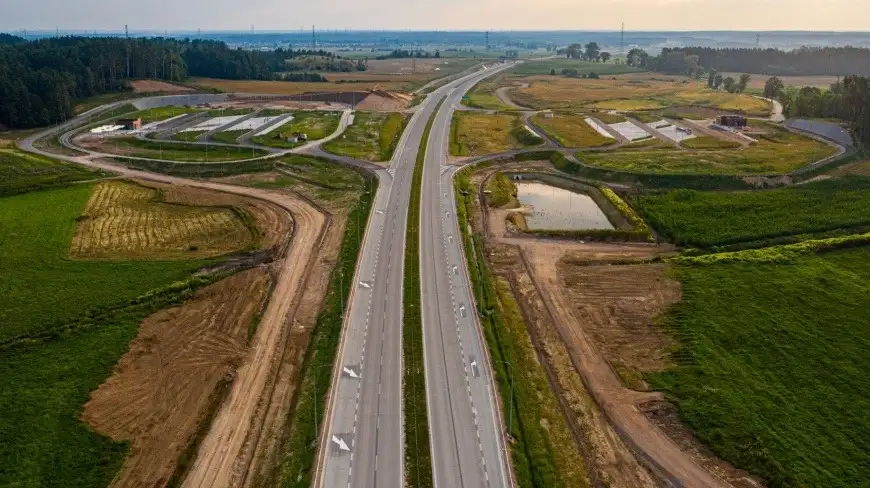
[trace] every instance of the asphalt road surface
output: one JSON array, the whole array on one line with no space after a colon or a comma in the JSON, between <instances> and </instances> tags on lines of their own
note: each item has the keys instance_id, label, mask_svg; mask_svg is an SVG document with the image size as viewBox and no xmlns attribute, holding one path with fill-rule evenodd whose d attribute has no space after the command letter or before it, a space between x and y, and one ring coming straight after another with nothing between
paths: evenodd
<instances>
[{"instance_id":1,"label":"asphalt road surface","mask_svg":"<svg viewBox=\"0 0 870 488\"><path fill-rule=\"evenodd\" d=\"M454 167L445 166L453 111L460 103L462 96L476 83L476 79L462 84L451 91L435 118L429 140L424 167L420 231L421 282L425 364L434 480L437 487L499 487L510 486L493 378L489 368L468 278L460 238L452 181Z\"/></svg>"},{"instance_id":2,"label":"asphalt road surface","mask_svg":"<svg viewBox=\"0 0 870 488\"><path fill-rule=\"evenodd\" d=\"M481 78L495 72L491 69L479 71L439 88L426 99L413 116L398 145L386 176L382 177L363 244L335 372L315 485L331 488L400 487L404 485L404 448L402 402L402 353L401 334L405 244L406 228L414 164L426 125L440 99L457 86L468 89ZM451 487L474 486L504 486L503 463L493 425L484 430L488 467L492 484L486 485L483 470L461 484L438 480L438 486ZM474 421L467 399L454 410L438 410L439 414L458 415L457 423L470 429ZM453 440L453 431L445 432L440 424L436 424L433 438ZM468 445L468 435L474 436L474 429L457 433L456 441ZM492 400L480 399L479 408L492 410ZM482 455L465 461L471 466L481 465ZM452 363L460 364L461 356L451 348ZM463 383L455 383L456 395L465 394ZM449 295L446 289L438 304L449 303ZM492 423L493 411L479 414ZM440 327L440 322L428 320L424 317L424 324ZM428 308L426 302L436 298L423 294L424 310ZM449 134L449 114L446 127L438 129ZM485 365L481 363L478 370L486 376ZM445 322L444 326L456 333L451 323ZM458 377L451 373L451 381L459 381ZM455 453L447 462L455 464ZM443 159L443 148L437 154ZM438 389L443 394L443 384Z\"/></svg>"}]
</instances>

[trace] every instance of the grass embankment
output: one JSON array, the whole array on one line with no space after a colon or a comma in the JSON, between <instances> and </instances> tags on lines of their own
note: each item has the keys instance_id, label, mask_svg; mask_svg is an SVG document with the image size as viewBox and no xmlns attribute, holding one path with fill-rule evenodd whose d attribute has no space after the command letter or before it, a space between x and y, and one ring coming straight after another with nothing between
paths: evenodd
<instances>
[{"instance_id":1,"label":"grass embankment","mask_svg":"<svg viewBox=\"0 0 870 488\"><path fill-rule=\"evenodd\" d=\"M498 77L493 79L486 79L481 81L471 89L463 99L462 103L467 106L480 109L504 111L514 110L516 108L506 104L499 98L495 92L501 85L501 78Z\"/></svg>"},{"instance_id":2,"label":"grass embankment","mask_svg":"<svg viewBox=\"0 0 870 488\"><path fill-rule=\"evenodd\" d=\"M405 114L397 113L362 112L357 111L355 115L353 124L349 126L343 135L324 144L323 148L332 153L377 162L389 161L391 158L408 120Z\"/></svg>"},{"instance_id":3,"label":"grass embankment","mask_svg":"<svg viewBox=\"0 0 870 488\"><path fill-rule=\"evenodd\" d=\"M201 111L201 110L194 108L182 106L165 106L156 108L141 110L130 115L129 118L141 118L144 125L145 124L164 120L178 116Z\"/></svg>"},{"instance_id":4,"label":"grass embankment","mask_svg":"<svg viewBox=\"0 0 870 488\"><path fill-rule=\"evenodd\" d=\"M512 149L535 146L543 142L540 138L527 131L523 124L520 116L507 114L487 114L456 111L453 115L451 127L450 154L456 156L476 156L500 152Z\"/></svg>"},{"instance_id":5,"label":"grass embankment","mask_svg":"<svg viewBox=\"0 0 870 488\"><path fill-rule=\"evenodd\" d=\"M162 143L158 141L144 140L133 137L119 137L106 141L105 150L115 150L116 155L184 162L198 162L242 160L265 156L267 152L263 150L239 147L230 147L214 145L191 145L171 143Z\"/></svg>"},{"instance_id":6,"label":"grass embankment","mask_svg":"<svg viewBox=\"0 0 870 488\"><path fill-rule=\"evenodd\" d=\"M77 221L91 193L91 184L29 193L0 199L0 291L0 412L0 486L45 486L90 487L108 485L122 463L128 447L97 435L77 419L89 393L106 379L136 333L139 322L150 313L182 300L207 280L190 278L192 272L207 263L203 261L150 261L102 262L70 260L67 256Z\"/></svg>"},{"instance_id":7,"label":"grass embankment","mask_svg":"<svg viewBox=\"0 0 870 488\"><path fill-rule=\"evenodd\" d=\"M179 132L171 136L172 140L187 142L195 142L199 137L208 131L202 130L198 130L196 131L185 131Z\"/></svg>"},{"instance_id":8,"label":"grass embankment","mask_svg":"<svg viewBox=\"0 0 870 488\"><path fill-rule=\"evenodd\" d=\"M307 349L304 369L298 388L288 438L284 446L280 469L281 486L287 487L306 488L310 486L318 444L314 432L320 432L320 425L324 420L325 401L332 379L332 368L341 336L345 302L354 283L354 278L364 227L347 225L345 231L339 258L331 274L326 295ZM365 192L347 216L348 222L356 221L367 222L377 187L377 179L367 177L361 192ZM316 409L317 423L313 417ZM320 442L330 442L327 438Z\"/></svg>"},{"instance_id":9,"label":"grass embankment","mask_svg":"<svg viewBox=\"0 0 870 488\"><path fill-rule=\"evenodd\" d=\"M76 165L66 163L35 155L13 150L0 149L0 196L4 196L64 185L72 182L95 179L106 176L106 174Z\"/></svg>"},{"instance_id":10,"label":"grass embankment","mask_svg":"<svg viewBox=\"0 0 870 488\"><path fill-rule=\"evenodd\" d=\"M870 368L870 327L865 314L870 305L870 247L817 254L817 250L791 257L785 264L742 261L704 266L681 266L676 274L682 283L684 300L671 315L667 326L674 331L681 344L675 369L649 376L650 384L668 395L677 405L681 418L693 429L694 435L727 461L765 478L770 486L795 487L847 487L866 486L868 453L870 449L870 397L870 378L866 373ZM742 252L747 256L773 249Z\"/></svg>"},{"instance_id":11,"label":"grass embankment","mask_svg":"<svg viewBox=\"0 0 870 488\"><path fill-rule=\"evenodd\" d=\"M266 135L252 137L252 142L270 147L289 148L297 147L301 143L290 143L285 140L297 132L306 134L309 140L317 140L325 138L335 132L338 128L341 116L340 112L311 111L307 112L295 112L292 120Z\"/></svg>"},{"instance_id":12,"label":"grass embankment","mask_svg":"<svg viewBox=\"0 0 870 488\"><path fill-rule=\"evenodd\" d=\"M238 139L242 136L251 131L247 130L233 130L231 131L226 131L220 132L213 134L210 138L212 141L217 142L229 144L238 144Z\"/></svg>"},{"instance_id":13,"label":"grass embankment","mask_svg":"<svg viewBox=\"0 0 870 488\"><path fill-rule=\"evenodd\" d=\"M476 204L477 192L470 182L471 168L458 172L455 180L458 216L469 270L484 336L492 359L496 382L505 415L513 403L513 428L511 432L512 442L510 454L518 486L577 487L590 486L584 465L545 373L535 354L519 308L512 295L509 284L502 278L493 279L485 261L483 235L469 233L470 213ZM513 402L511 400L511 380L513 380ZM510 367L503 361L510 361Z\"/></svg>"},{"instance_id":14,"label":"grass embankment","mask_svg":"<svg viewBox=\"0 0 870 488\"><path fill-rule=\"evenodd\" d=\"M403 291L403 389L404 435L405 441L405 485L410 488L424 488L433 486L424 358L420 280L420 250L419 231L423 174L425 157L430 131L436 116L443 103L443 99L436 107L427 124L417 156L412 179L410 202L407 220Z\"/></svg>"},{"instance_id":15,"label":"grass embankment","mask_svg":"<svg viewBox=\"0 0 870 488\"><path fill-rule=\"evenodd\" d=\"M591 114L601 122L605 124L615 124L619 123L626 122L627 119L621 115L603 112L599 112L597 113Z\"/></svg>"},{"instance_id":16,"label":"grass embankment","mask_svg":"<svg viewBox=\"0 0 870 488\"><path fill-rule=\"evenodd\" d=\"M691 149L707 150L712 149L733 149L743 147L739 142L727 140L712 136L700 136L681 141L681 146Z\"/></svg>"},{"instance_id":17,"label":"grass embankment","mask_svg":"<svg viewBox=\"0 0 870 488\"><path fill-rule=\"evenodd\" d=\"M301 144L288 142L285 140L297 132L306 134L309 140L318 140L326 137L335 132L338 128L341 116L341 112L312 111L314 112L295 112L292 120L284 124L268 134L254 137L251 142L273 147L292 148Z\"/></svg>"},{"instance_id":18,"label":"grass embankment","mask_svg":"<svg viewBox=\"0 0 870 488\"><path fill-rule=\"evenodd\" d=\"M833 147L810 138L790 132L772 124L763 124L767 134L758 138L758 142L741 149L690 151L618 151L603 153L586 153L578 154L579 158L594 166L632 172L686 174L777 174L790 172L837 153Z\"/></svg>"},{"instance_id":19,"label":"grass embankment","mask_svg":"<svg viewBox=\"0 0 870 488\"><path fill-rule=\"evenodd\" d=\"M846 177L841 179L826 180L795 187L764 191L740 192L699 192L688 190L678 190L663 194L636 197L635 203L654 228L678 244L699 247L720 246L753 241L768 241L790 236L797 238L821 234L842 229L853 232L870 226L870 177Z\"/></svg>"},{"instance_id":20,"label":"grass embankment","mask_svg":"<svg viewBox=\"0 0 870 488\"><path fill-rule=\"evenodd\" d=\"M586 123L584 116L572 114L560 114L556 113L549 119L540 114L533 115L532 121L552 138L564 147L577 148L606 146L615 143L615 139L605 137Z\"/></svg>"}]
</instances>

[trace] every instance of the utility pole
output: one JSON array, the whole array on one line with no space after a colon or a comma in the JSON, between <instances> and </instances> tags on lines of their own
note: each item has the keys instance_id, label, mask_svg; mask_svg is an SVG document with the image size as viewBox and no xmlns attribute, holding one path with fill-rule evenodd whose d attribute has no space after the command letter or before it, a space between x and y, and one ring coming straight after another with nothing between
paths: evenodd
<instances>
[{"instance_id":1,"label":"utility pole","mask_svg":"<svg viewBox=\"0 0 870 488\"><path fill-rule=\"evenodd\" d=\"M312 40L311 47L312 51L316 50L316 42L315 31L315 27L316 26L312 25Z\"/></svg>"},{"instance_id":2,"label":"utility pole","mask_svg":"<svg viewBox=\"0 0 870 488\"><path fill-rule=\"evenodd\" d=\"M56 36L54 37L59 38L59 28L60 27L56 26Z\"/></svg>"},{"instance_id":3,"label":"utility pole","mask_svg":"<svg viewBox=\"0 0 870 488\"><path fill-rule=\"evenodd\" d=\"M758 33L756 39L756 48L758 48L760 44L760 33Z\"/></svg>"},{"instance_id":4,"label":"utility pole","mask_svg":"<svg viewBox=\"0 0 870 488\"><path fill-rule=\"evenodd\" d=\"M624 48L624 22L622 22L621 29L621 39L620 50L620 54L624 54L625 53Z\"/></svg>"},{"instance_id":5,"label":"utility pole","mask_svg":"<svg viewBox=\"0 0 870 488\"><path fill-rule=\"evenodd\" d=\"M486 31L485 36L485 46L486 46L485 50L488 51L489 51L490 45L489 35L489 31Z\"/></svg>"}]
</instances>

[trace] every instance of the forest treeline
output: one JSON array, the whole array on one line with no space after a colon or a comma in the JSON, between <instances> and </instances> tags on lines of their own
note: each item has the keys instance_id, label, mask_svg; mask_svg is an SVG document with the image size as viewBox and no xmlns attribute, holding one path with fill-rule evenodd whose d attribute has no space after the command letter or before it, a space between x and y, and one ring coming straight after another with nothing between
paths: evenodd
<instances>
[{"instance_id":1,"label":"forest treeline","mask_svg":"<svg viewBox=\"0 0 870 488\"><path fill-rule=\"evenodd\" d=\"M44 39L29 42L19 37L0 33L0 125L9 128L27 128L48 125L71 118L75 101L97 95L127 90L130 79L148 78L169 81L180 81L192 76L239 80L250 79L262 80L304 78L308 81L323 81L322 77L309 75L285 76L282 72L287 71L288 60L308 56L334 56L326 51L296 50L253 51L229 48L224 42L204 40L184 40L157 38L141 38L67 37Z\"/></svg>"},{"instance_id":2,"label":"forest treeline","mask_svg":"<svg viewBox=\"0 0 870 488\"><path fill-rule=\"evenodd\" d=\"M642 49L632 49L628 54L628 63L655 71L663 72L695 75L712 71L721 72L737 72L784 76L832 75L837 76L855 75L870 76L870 49L853 47L804 47L789 51L769 48L765 49L686 47L684 48L663 48L659 56L650 56Z\"/></svg>"}]
</instances>

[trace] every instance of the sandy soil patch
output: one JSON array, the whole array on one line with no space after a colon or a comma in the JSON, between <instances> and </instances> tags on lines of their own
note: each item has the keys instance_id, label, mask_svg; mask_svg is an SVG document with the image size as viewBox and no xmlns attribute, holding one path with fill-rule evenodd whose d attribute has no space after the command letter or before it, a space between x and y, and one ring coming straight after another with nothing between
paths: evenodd
<instances>
[{"instance_id":1,"label":"sandy soil patch","mask_svg":"<svg viewBox=\"0 0 870 488\"><path fill-rule=\"evenodd\" d=\"M379 91L374 92L369 95L360 103L356 107L357 110L369 110L385 112L399 112L405 110L411 103L413 97L401 93L384 91Z\"/></svg>"},{"instance_id":2,"label":"sandy soil patch","mask_svg":"<svg viewBox=\"0 0 870 488\"><path fill-rule=\"evenodd\" d=\"M176 93L191 92L195 90L189 87L156 80L136 80L131 82L134 93L153 93L157 92Z\"/></svg>"},{"instance_id":3,"label":"sandy soil patch","mask_svg":"<svg viewBox=\"0 0 870 488\"><path fill-rule=\"evenodd\" d=\"M221 400L246 354L249 328L255 314L260 310L269 287L269 275L262 267L239 273L201 290L182 306L161 311L149 317L141 324L139 333L117 365L113 375L93 393L83 412L82 419L100 433L116 440L131 441L131 453L113 483L112 487L165 486L175 472L179 459L187 450L211 409Z\"/></svg>"}]
</instances>

